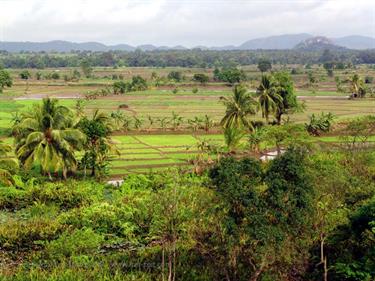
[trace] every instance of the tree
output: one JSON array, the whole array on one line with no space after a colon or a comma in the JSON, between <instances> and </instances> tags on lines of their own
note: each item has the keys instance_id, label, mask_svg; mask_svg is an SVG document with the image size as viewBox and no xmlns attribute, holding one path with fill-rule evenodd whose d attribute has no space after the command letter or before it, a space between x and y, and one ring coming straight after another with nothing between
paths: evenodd
<instances>
[{"instance_id":1,"label":"tree","mask_svg":"<svg viewBox=\"0 0 375 281\"><path fill-rule=\"evenodd\" d=\"M291 264L296 267L303 264L309 254L307 245L312 245L313 229L313 216L315 213L315 192L309 176L307 168L306 151L302 148L298 148L289 147L284 154L276 158L271 163L265 174L264 180L267 187L265 194L265 204L266 208L264 216L268 219L263 223L268 224L269 231L265 233L264 239L270 243L275 242L273 252L274 256L266 260L263 269L267 269L267 266L272 266L272 262L278 262L281 264ZM263 268L259 267L259 272Z\"/></svg>"},{"instance_id":2,"label":"tree","mask_svg":"<svg viewBox=\"0 0 375 281\"><path fill-rule=\"evenodd\" d=\"M40 166L42 171L48 174L51 180L51 172L57 172L61 169L64 179L69 171L75 171L77 167L77 160L74 152L81 150L85 137L79 129L74 128L74 115L67 107L58 105L58 100L47 98L40 104L35 104L31 111L23 113L21 117L20 122L13 127L16 143L16 154L22 165L28 169L34 166Z\"/></svg>"},{"instance_id":3,"label":"tree","mask_svg":"<svg viewBox=\"0 0 375 281\"><path fill-rule=\"evenodd\" d=\"M277 88L277 92L282 98L282 103L278 103L277 109L275 113L275 117L278 124L281 124L282 115L286 114L290 114L303 109L303 107L299 104L298 104L293 81L288 73L284 72L278 72L273 75L275 88Z\"/></svg>"},{"instance_id":4,"label":"tree","mask_svg":"<svg viewBox=\"0 0 375 281\"><path fill-rule=\"evenodd\" d=\"M358 74L354 74L353 76L348 79L350 84L351 98L362 98L365 96L366 92L365 84Z\"/></svg>"},{"instance_id":5,"label":"tree","mask_svg":"<svg viewBox=\"0 0 375 281\"><path fill-rule=\"evenodd\" d=\"M83 60L82 60L80 64L81 69L86 78L90 78L92 74L93 70L93 69L90 63L87 59Z\"/></svg>"},{"instance_id":6,"label":"tree","mask_svg":"<svg viewBox=\"0 0 375 281\"><path fill-rule=\"evenodd\" d=\"M333 77L333 71L335 64L334 62L325 62L323 65L324 69L327 71L327 75L330 77Z\"/></svg>"},{"instance_id":7,"label":"tree","mask_svg":"<svg viewBox=\"0 0 375 281\"><path fill-rule=\"evenodd\" d=\"M266 59L260 59L258 62L258 68L262 73L265 72L266 72L272 69L272 65L270 61Z\"/></svg>"},{"instance_id":8,"label":"tree","mask_svg":"<svg viewBox=\"0 0 375 281\"><path fill-rule=\"evenodd\" d=\"M348 222L342 225L328 237L331 251L333 251L332 258L331 269L333 272L333 280L352 280L356 281L363 280L372 280L375 275L375 197L374 197L361 206L350 215Z\"/></svg>"},{"instance_id":9,"label":"tree","mask_svg":"<svg viewBox=\"0 0 375 281\"><path fill-rule=\"evenodd\" d=\"M205 74L201 73L196 73L198 74L194 74L193 79L193 81L200 82L202 84L204 84L208 82L209 81L209 77Z\"/></svg>"},{"instance_id":10,"label":"tree","mask_svg":"<svg viewBox=\"0 0 375 281\"><path fill-rule=\"evenodd\" d=\"M263 75L261 81L261 82L257 90L259 106L260 106L262 114L263 115L261 116L266 118L267 124L269 121L269 115L271 114L275 114L279 107L280 108L283 104L283 100L282 96L278 93L278 89L275 87L272 76L267 75Z\"/></svg>"},{"instance_id":11,"label":"tree","mask_svg":"<svg viewBox=\"0 0 375 281\"><path fill-rule=\"evenodd\" d=\"M12 79L8 71L5 70L0 68L0 93L2 93L5 87L11 87L13 83L12 80Z\"/></svg>"},{"instance_id":12,"label":"tree","mask_svg":"<svg viewBox=\"0 0 375 281\"><path fill-rule=\"evenodd\" d=\"M295 124L286 124L281 126L269 126L263 130L263 134L262 136L264 140L266 140L267 144L271 146L276 148L277 155L280 155L283 149L285 150L288 147L292 145L296 146L307 147L310 145L309 140L309 136L303 126Z\"/></svg>"},{"instance_id":13,"label":"tree","mask_svg":"<svg viewBox=\"0 0 375 281\"><path fill-rule=\"evenodd\" d=\"M169 76L167 76L169 80L172 80L176 82L181 82L182 80L182 75L180 71L172 71L167 75Z\"/></svg>"},{"instance_id":14,"label":"tree","mask_svg":"<svg viewBox=\"0 0 375 281\"><path fill-rule=\"evenodd\" d=\"M81 165L84 170L86 176L86 169L91 169L91 176L102 177L106 175L110 154L119 154L119 153L109 135L113 128L111 118L106 114L96 109L93 113L92 117L90 118L85 117L80 120L78 126L86 136L85 153L81 161Z\"/></svg>"},{"instance_id":15,"label":"tree","mask_svg":"<svg viewBox=\"0 0 375 281\"><path fill-rule=\"evenodd\" d=\"M31 78L31 73L27 70L23 70L23 71L19 73L19 77L23 80L27 80Z\"/></svg>"},{"instance_id":16,"label":"tree","mask_svg":"<svg viewBox=\"0 0 375 281\"><path fill-rule=\"evenodd\" d=\"M225 128L230 127L234 127L239 128L244 127L244 128L252 131L253 127L248 117L256 113L256 108L257 102L247 93L247 89L242 85L238 85L234 87L232 96L228 97L220 97L226 107L226 111L224 116L221 121L221 125Z\"/></svg>"},{"instance_id":17,"label":"tree","mask_svg":"<svg viewBox=\"0 0 375 281\"><path fill-rule=\"evenodd\" d=\"M231 68L225 68L221 70L217 69L215 69L214 74L214 78L217 80L226 82L232 85L238 83L242 82L242 81L246 80L246 76L243 70L233 67L229 67Z\"/></svg>"},{"instance_id":18,"label":"tree","mask_svg":"<svg viewBox=\"0 0 375 281\"><path fill-rule=\"evenodd\" d=\"M20 72L19 76L22 80L26 80L26 85L25 94L28 90L29 86L29 80L31 77L31 73L27 70L22 70L24 71Z\"/></svg>"}]
</instances>

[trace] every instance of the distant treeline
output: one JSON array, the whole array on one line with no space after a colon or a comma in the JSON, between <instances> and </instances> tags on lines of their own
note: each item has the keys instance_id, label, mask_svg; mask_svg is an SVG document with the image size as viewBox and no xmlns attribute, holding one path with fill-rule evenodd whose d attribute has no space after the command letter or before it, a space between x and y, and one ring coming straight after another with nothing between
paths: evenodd
<instances>
[{"instance_id":1,"label":"distant treeline","mask_svg":"<svg viewBox=\"0 0 375 281\"><path fill-rule=\"evenodd\" d=\"M266 58L274 64L312 64L328 62L328 61L345 62L355 64L375 64L375 49L358 51L360 50L329 50L312 52L291 50L283 50L227 51L218 51L194 49L194 50L143 51L137 50L133 52L116 51L106 52L83 52L61 53L31 53L27 52L21 53L9 53L4 51L0 51L0 66L7 68L38 68L40 69L50 67L78 67L84 61L92 66L99 66L116 67L114 66L145 67L216 67L257 64L260 58Z\"/></svg>"}]
</instances>

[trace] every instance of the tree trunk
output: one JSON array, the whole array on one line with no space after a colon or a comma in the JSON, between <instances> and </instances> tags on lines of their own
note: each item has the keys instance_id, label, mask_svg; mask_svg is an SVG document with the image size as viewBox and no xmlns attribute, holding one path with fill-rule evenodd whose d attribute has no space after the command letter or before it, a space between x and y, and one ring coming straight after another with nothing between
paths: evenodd
<instances>
[{"instance_id":1,"label":"tree trunk","mask_svg":"<svg viewBox=\"0 0 375 281\"><path fill-rule=\"evenodd\" d=\"M328 281L328 276L327 263L327 259L325 255L324 254L324 244L325 238L323 233L321 233L321 241L320 245L321 263L323 266L323 275L324 281Z\"/></svg>"},{"instance_id":2,"label":"tree trunk","mask_svg":"<svg viewBox=\"0 0 375 281\"><path fill-rule=\"evenodd\" d=\"M166 280L165 279L164 271L165 267L165 249L164 244L163 242L162 249L162 281Z\"/></svg>"},{"instance_id":3,"label":"tree trunk","mask_svg":"<svg viewBox=\"0 0 375 281\"><path fill-rule=\"evenodd\" d=\"M168 254L168 281L172 281L172 256L170 252Z\"/></svg>"},{"instance_id":4,"label":"tree trunk","mask_svg":"<svg viewBox=\"0 0 375 281\"><path fill-rule=\"evenodd\" d=\"M64 167L62 171L62 174L65 181L67 178L67 169Z\"/></svg>"}]
</instances>

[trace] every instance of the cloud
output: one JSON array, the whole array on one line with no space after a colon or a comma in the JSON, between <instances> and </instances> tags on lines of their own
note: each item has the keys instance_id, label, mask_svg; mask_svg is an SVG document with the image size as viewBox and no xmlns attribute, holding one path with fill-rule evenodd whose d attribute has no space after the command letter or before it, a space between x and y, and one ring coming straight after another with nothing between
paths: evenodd
<instances>
[{"instance_id":1,"label":"cloud","mask_svg":"<svg viewBox=\"0 0 375 281\"><path fill-rule=\"evenodd\" d=\"M0 0L0 40L13 41L31 41L66 40L81 42L86 41L96 41L112 44L118 43L139 44L151 43L159 45L173 45L182 44L187 46L239 44L251 38L287 33L299 33L303 32L334 37L352 34L357 34L375 36L375 1L365 0L350 1L340 0L223 0L107 0Z\"/></svg>"}]
</instances>

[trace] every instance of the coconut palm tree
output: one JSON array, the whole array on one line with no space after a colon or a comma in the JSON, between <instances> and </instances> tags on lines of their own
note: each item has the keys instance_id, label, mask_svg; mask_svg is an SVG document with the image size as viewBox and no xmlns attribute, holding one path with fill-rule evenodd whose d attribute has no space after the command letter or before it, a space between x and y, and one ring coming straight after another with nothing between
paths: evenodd
<instances>
[{"instance_id":1,"label":"coconut palm tree","mask_svg":"<svg viewBox=\"0 0 375 281\"><path fill-rule=\"evenodd\" d=\"M18 163L17 159L16 159L10 155L12 148L11 146L0 141L0 184L9 185L11 185L13 182L12 174L18 169Z\"/></svg>"},{"instance_id":2,"label":"coconut palm tree","mask_svg":"<svg viewBox=\"0 0 375 281\"><path fill-rule=\"evenodd\" d=\"M95 109L91 118L85 117L79 122L78 126L86 136L85 149L85 153L82 158L80 164L84 171L85 177L87 169L91 169L91 176L101 177L106 173L109 162L112 155L119 155L119 151L117 149L115 144L110 137L110 133L114 130L113 119L105 113Z\"/></svg>"},{"instance_id":3,"label":"coconut palm tree","mask_svg":"<svg viewBox=\"0 0 375 281\"><path fill-rule=\"evenodd\" d=\"M36 165L40 166L43 172L47 173L51 180L51 172L57 172L61 170L65 179L68 171L75 171L77 167L77 160L74 153L78 150L81 150L85 137L82 132L74 127L74 115L67 107L58 105L58 101L50 98L45 98L41 104L37 104L28 112L21 114L20 120L18 124L14 125L13 130L16 142L16 155L25 168L30 168Z\"/></svg>"},{"instance_id":4,"label":"coconut palm tree","mask_svg":"<svg viewBox=\"0 0 375 281\"><path fill-rule=\"evenodd\" d=\"M366 93L365 86L363 81L359 76L358 74L354 74L353 76L348 79L350 83L351 97L351 98L360 97L360 98L364 97Z\"/></svg>"},{"instance_id":5,"label":"coconut palm tree","mask_svg":"<svg viewBox=\"0 0 375 281\"><path fill-rule=\"evenodd\" d=\"M253 130L253 127L249 119L249 115L254 115L256 112L256 108L257 102L247 93L247 89L243 85L238 85L234 87L232 96L228 97L220 97L226 107L226 112L224 116L221 121L221 125L225 128L232 127L241 128L239 127L244 127L249 130Z\"/></svg>"},{"instance_id":6,"label":"coconut palm tree","mask_svg":"<svg viewBox=\"0 0 375 281\"><path fill-rule=\"evenodd\" d=\"M272 80L272 77L268 75L263 75L261 81L261 82L257 90L257 92L259 100L259 105L258 105L260 108L262 113L262 117L265 118L267 123L269 122L269 114L273 114L277 111L279 106L283 104L283 99L281 95L279 95L277 89Z\"/></svg>"}]
</instances>

